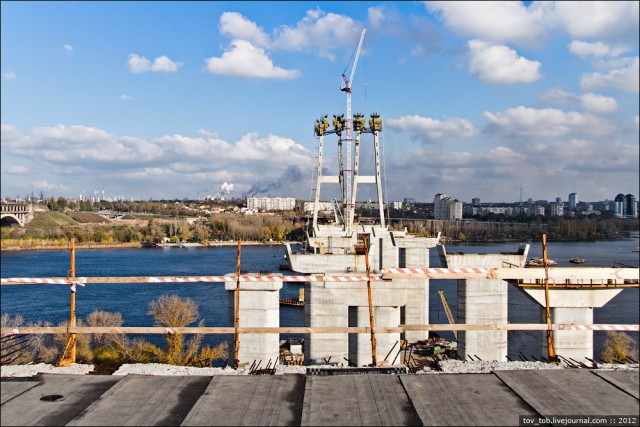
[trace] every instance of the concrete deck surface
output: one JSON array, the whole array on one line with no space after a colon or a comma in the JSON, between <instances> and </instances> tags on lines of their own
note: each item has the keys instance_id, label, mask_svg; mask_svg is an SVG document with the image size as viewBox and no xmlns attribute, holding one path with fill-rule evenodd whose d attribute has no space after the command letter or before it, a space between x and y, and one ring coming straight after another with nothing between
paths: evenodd
<instances>
[{"instance_id":1,"label":"concrete deck surface","mask_svg":"<svg viewBox=\"0 0 640 427\"><path fill-rule=\"evenodd\" d=\"M0 425L123 425L339 425L343 426L430 425L519 425L519 415L547 416L568 415L627 415L638 416L640 409L638 397L639 375L638 370L620 371L601 371L585 369L566 369L562 370L524 370L498 371L488 374L448 374L404 375L389 374L313 375L291 374L267 376L153 376L137 375L115 376L43 374L28 378L1 378Z\"/></svg>"}]
</instances>

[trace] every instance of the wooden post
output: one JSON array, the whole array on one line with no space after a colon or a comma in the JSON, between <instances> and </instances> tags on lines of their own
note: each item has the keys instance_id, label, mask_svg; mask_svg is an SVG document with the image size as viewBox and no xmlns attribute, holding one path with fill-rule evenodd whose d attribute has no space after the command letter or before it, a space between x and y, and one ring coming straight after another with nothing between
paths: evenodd
<instances>
[{"instance_id":1,"label":"wooden post","mask_svg":"<svg viewBox=\"0 0 640 427\"><path fill-rule=\"evenodd\" d=\"M553 343L552 320L550 308L549 283L548 276L547 248L546 233L542 233L543 258L543 262L545 270L545 298L546 320L548 328L547 331L548 356L549 360L553 362L557 362L557 358L554 347Z\"/></svg>"},{"instance_id":2,"label":"wooden post","mask_svg":"<svg viewBox=\"0 0 640 427\"><path fill-rule=\"evenodd\" d=\"M74 328L77 324L76 315L76 289L75 284L71 286L70 305L70 320L69 325ZM76 279L75 264L75 238L71 236L70 241L70 279ZM76 363L76 335L74 332L70 337L71 342L71 346L69 355L70 359L70 363Z\"/></svg>"},{"instance_id":3,"label":"wooden post","mask_svg":"<svg viewBox=\"0 0 640 427\"><path fill-rule=\"evenodd\" d=\"M241 241L239 238L238 242L237 257L237 265L236 272L237 280L236 284L235 301L235 325L234 323L235 331L234 354L234 368L237 369L239 365L239 322L240 324L239 317L240 291L240 277L241 255Z\"/></svg>"},{"instance_id":4,"label":"wooden post","mask_svg":"<svg viewBox=\"0 0 640 427\"><path fill-rule=\"evenodd\" d=\"M368 301L369 307L370 327L372 354L372 364L374 367L377 366L376 340L374 329L374 319L372 301L372 299L370 273L369 255L368 248L368 236L364 236L365 255L366 271L367 279Z\"/></svg>"}]
</instances>

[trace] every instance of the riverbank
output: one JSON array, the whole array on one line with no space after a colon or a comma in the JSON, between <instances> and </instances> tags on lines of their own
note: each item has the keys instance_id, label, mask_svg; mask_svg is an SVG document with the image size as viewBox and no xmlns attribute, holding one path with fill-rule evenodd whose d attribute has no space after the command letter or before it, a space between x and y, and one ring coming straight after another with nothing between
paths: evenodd
<instances>
[{"instance_id":1,"label":"riverbank","mask_svg":"<svg viewBox=\"0 0 640 427\"><path fill-rule=\"evenodd\" d=\"M85 242L76 242L74 245L76 250L105 249L149 248L175 247L175 248L198 247L212 247L237 246L238 241L220 241L216 242L209 242L208 244L196 243L162 243L155 246L146 246L139 242L115 242L107 243ZM11 241L3 240L0 247L1 252L17 251L44 250L69 250L68 242L61 243L56 241L35 243L28 241ZM240 241L242 246L278 246L283 245L283 242Z\"/></svg>"}]
</instances>

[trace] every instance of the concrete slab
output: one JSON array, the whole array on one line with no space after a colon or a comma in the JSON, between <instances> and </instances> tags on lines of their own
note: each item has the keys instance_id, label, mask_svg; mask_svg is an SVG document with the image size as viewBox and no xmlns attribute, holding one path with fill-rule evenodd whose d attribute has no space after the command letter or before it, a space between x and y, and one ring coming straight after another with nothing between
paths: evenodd
<instances>
[{"instance_id":1,"label":"concrete slab","mask_svg":"<svg viewBox=\"0 0 640 427\"><path fill-rule=\"evenodd\" d=\"M364 375L308 376L306 384L301 426L323 425L358 426L375 425L379 426L396 425L421 425L397 375L387 375L367 374Z\"/></svg>"},{"instance_id":2,"label":"concrete slab","mask_svg":"<svg viewBox=\"0 0 640 427\"><path fill-rule=\"evenodd\" d=\"M300 425L300 418L305 388L305 376L298 374L271 376L213 376L203 395L197 401L181 425L207 425L211 426L244 425L258 426L265 425Z\"/></svg>"},{"instance_id":3,"label":"concrete slab","mask_svg":"<svg viewBox=\"0 0 640 427\"><path fill-rule=\"evenodd\" d=\"M519 425L519 415L538 415L535 411L514 393L498 378L491 374L442 374L438 375L403 375L399 377L423 425Z\"/></svg>"},{"instance_id":4,"label":"concrete slab","mask_svg":"<svg viewBox=\"0 0 640 427\"><path fill-rule=\"evenodd\" d=\"M81 414L66 425L99 426L114 425L118 426L169 425L178 425L182 422L198 399L204 392L210 381L211 377L203 376L161 376L127 375L102 395Z\"/></svg>"},{"instance_id":5,"label":"concrete slab","mask_svg":"<svg viewBox=\"0 0 640 427\"><path fill-rule=\"evenodd\" d=\"M629 394L637 399L640 399L640 376L637 370L635 371L592 371L592 373L600 377Z\"/></svg>"},{"instance_id":6,"label":"concrete slab","mask_svg":"<svg viewBox=\"0 0 640 427\"><path fill-rule=\"evenodd\" d=\"M494 374L498 377L510 388L537 411L541 416L566 415L619 415L638 414L640 410L639 401L633 397L598 376L592 374L589 370L579 369L571 369L557 370L515 370L495 371Z\"/></svg>"},{"instance_id":7,"label":"concrete slab","mask_svg":"<svg viewBox=\"0 0 640 427\"><path fill-rule=\"evenodd\" d=\"M2 386L0 389L0 404L3 404L8 401L18 396L31 388L40 384L41 383L30 378L8 378L2 380Z\"/></svg>"},{"instance_id":8,"label":"concrete slab","mask_svg":"<svg viewBox=\"0 0 640 427\"><path fill-rule=\"evenodd\" d=\"M16 398L9 400L2 404L0 415L0 425L24 425L57 426L64 425L82 413L87 407L107 390L121 379L113 376L98 376L88 375L84 376L53 374L41 374L32 378L40 383L29 389ZM41 400L42 397L52 396L47 400ZM3 379L3 388L5 383Z\"/></svg>"}]
</instances>

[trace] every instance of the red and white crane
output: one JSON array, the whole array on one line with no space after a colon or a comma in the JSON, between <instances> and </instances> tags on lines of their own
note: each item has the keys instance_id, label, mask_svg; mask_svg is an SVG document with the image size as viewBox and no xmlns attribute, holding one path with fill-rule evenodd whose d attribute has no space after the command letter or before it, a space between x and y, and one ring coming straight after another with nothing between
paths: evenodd
<instances>
[{"instance_id":1,"label":"red and white crane","mask_svg":"<svg viewBox=\"0 0 640 427\"><path fill-rule=\"evenodd\" d=\"M351 100L352 84L356 69L365 34L367 28L363 28L355 55L351 73L349 79L346 78L346 68L342 75L342 80L341 91L346 92L347 96L346 123L346 162L347 168L342 172L347 185L346 190L346 199L344 202L344 207L345 211L344 218L347 219L345 226L346 235L351 235L352 229L352 218L351 211L354 207L351 202L351 179L352 166L351 159L351 150L353 123L351 108Z\"/></svg>"}]
</instances>

